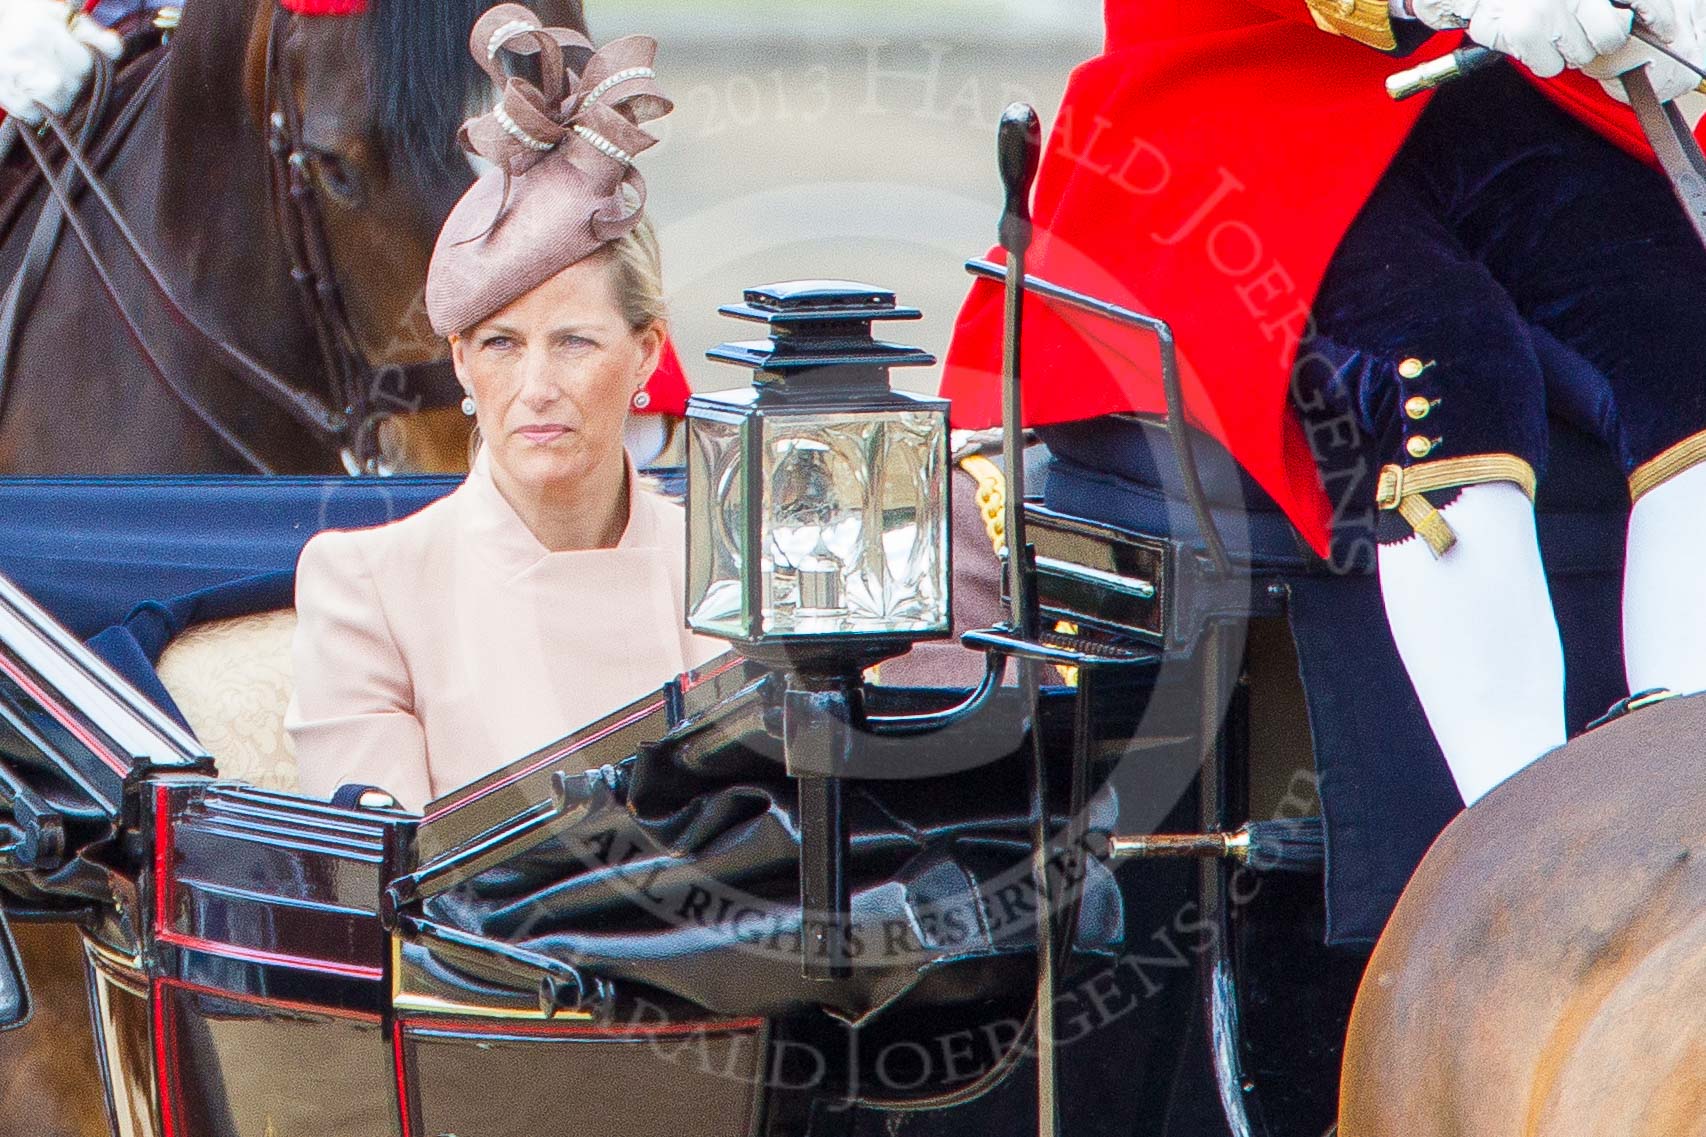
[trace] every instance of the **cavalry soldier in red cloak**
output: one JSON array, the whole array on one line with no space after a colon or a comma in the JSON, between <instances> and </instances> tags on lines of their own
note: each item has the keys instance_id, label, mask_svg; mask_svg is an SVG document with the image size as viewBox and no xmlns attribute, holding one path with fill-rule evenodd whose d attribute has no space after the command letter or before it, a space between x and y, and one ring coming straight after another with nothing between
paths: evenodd
<instances>
[{"instance_id":1,"label":"cavalry soldier in red cloak","mask_svg":"<svg viewBox=\"0 0 1706 1137\"><path fill-rule=\"evenodd\" d=\"M1644 65L1660 99L1705 104L1692 73L1630 36L1633 19L1684 58L1706 64L1701 0L1640 0L1633 11L1604 0L1151 0L1108 0L1106 53L1075 71L1038 173L1029 272L1166 318L1178 334L1190 417L1222 441L1319 554L1344 563L1373 555L1394 640L1466 803L1565 739L1562 651L1539 553L1532 497L1545 471L1548 409L1604 438L1621 464L1631 491L1624 606L1626 669L1631 689L1706 690L1706 592L1695 577L1706 537L1706 254L1661 174L1614 77ZM1040 426L1163 407L1152 342L1029 297L1024 338L1027 424ZM999 419L1000 289L980 281L962 312L943 381L961 427ZM1478 71L1425 98L1393 103L1383 88L1398 53L1459 46L1454 27L1516 61ZM1380 468L1375 501L1344 499L1345 462L1372 451ZM1549 390L1543 356L1576 360L1574 387ZM1376 519L1357 548L1329 536L1372 510Z\"/></svg>"}]
</instances>

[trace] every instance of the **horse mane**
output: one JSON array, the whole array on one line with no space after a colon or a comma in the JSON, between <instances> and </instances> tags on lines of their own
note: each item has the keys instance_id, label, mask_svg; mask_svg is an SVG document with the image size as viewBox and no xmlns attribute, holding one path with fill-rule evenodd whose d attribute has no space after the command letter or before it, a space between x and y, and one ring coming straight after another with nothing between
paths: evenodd
<instances>
[{"instance_id":1,"label":"horse mane","mask_svg":"<svg viewBox=\"0 0 1706 1137\"><path fill-rule=\"evenodd\" d=\"M469 53L468 42L473 23L495 0L433 0L425 6L417 0L373 0L367 20L368 84L374 117L394 158L425 180L433 180L459 168L466 174L454 136L490 82Z\"/></svg>"},{"instance_id":2,"label":"horse mane","mask_svg":"<svg viewBox=\"0 0 1706 1137\"><path fill-rule=\"evenodd\" d=\"M367 22L368 84L374 119L386 139L393 160L418 177L431 181L452 172L465 176L467 170L455 138L462 123L489 103L489 79L473 59L468 44L474 21L499 0L370 0ZM524 0L549 25L569 26L586 32L582 0Z\"/></svg>"}]
</instances>

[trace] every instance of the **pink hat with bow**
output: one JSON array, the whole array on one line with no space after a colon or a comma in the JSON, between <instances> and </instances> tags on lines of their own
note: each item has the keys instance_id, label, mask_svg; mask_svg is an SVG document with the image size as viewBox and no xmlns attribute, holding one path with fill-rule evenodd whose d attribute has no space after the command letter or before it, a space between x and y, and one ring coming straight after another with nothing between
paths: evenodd
<instances>
[{"instance_id":1,"label":"pink hat with bow","mask_svg":"<svg viewBox=\"0 0 1706 1137\"><path fill-rule=\"evenodd\" d=\"M625 36L595 50L582 34L566 28L545 28L530 9L508 2L488 10L475 24L470 42L474 58L500 88L494 109L465 123L458 137L463 148L493 164L457 202L440 232L428 274L425 302L434 332L445 336L471 327L628 231L638 223L646 196L633 157L657 141L639 126L674 109L656 85L653 65L657 42L646 36ZM504 53L539 57L539 86L505 73Z\"/></svg>"}]
</instances>

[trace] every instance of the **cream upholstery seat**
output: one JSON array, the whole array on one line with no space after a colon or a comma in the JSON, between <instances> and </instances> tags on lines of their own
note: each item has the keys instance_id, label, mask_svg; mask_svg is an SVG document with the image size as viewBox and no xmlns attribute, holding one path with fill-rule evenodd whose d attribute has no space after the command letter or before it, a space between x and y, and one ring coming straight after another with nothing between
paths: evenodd
<instances>
[{"instance_id":1,"label":"cream upholstery seat","mask_svg":"<svg viewBox=\"0 0 1706 1137\"><path fill-rule=\"evenodd\" d=\"M292 686L291 643L296 622L294 610L284 609L197 624L179 635L167 646L155 668L161 681L208 752L214 756L220 776L281 792L299 791L294 748L282 725Z\"/></svg>"}]
</instances>

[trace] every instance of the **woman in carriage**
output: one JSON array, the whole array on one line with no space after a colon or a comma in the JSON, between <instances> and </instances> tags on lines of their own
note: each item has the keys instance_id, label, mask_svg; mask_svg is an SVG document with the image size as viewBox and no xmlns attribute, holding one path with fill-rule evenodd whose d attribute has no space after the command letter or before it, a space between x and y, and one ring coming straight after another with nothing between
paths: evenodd
<instances>
[{"instance_id":1,"label":"woman in carriage","mask_svg":"<svg viewBox=\"0 0 1706 1137\"><path fill-rule=\"evenodd\" d=\"M575 32L543 28L531 10L502 4L483 15L474 28L473 53L503 90L498 106L463 127L462 144L492 165L451 212L437 243L425 294L434 330L447 338L479 440L472 471L460 491L403 521L362 533L322 533L304 548L297 578L296 686L287 725L296 745L304 790L328 796L340 785L376 784L413 809L721 654L722 645L684 630L684 515L642 482L622 443L627 410L658 364L667 331L659 258L634 157L655 140L638 125L671 109L652 77L653 42L630 36L597 50ZM539 56L540 85L504 77L508 53Z\"/></svg>"}]
</instances>

